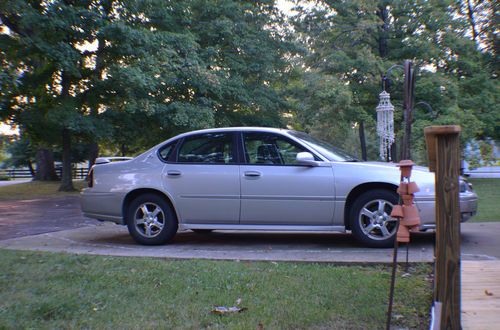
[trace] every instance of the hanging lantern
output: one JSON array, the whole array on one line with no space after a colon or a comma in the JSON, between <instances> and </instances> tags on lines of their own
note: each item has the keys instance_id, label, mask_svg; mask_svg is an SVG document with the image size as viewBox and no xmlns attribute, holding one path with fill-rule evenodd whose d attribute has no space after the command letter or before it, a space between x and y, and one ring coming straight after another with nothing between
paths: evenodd
<instances>
[{"instance_id":1,"label":"hanging lantern","mask_svg":"<svg viewBox=\"0 0 500 330\"><path fill-rule=\"evenodd\" d=\"M380 102L376 108L377 114L377 133L380 139L380 159L385 160L391 161L391 147L395 140L394 133L394 107L390 101L390 94L384 90L379 94Z\"/></svg>"}]
</instances>

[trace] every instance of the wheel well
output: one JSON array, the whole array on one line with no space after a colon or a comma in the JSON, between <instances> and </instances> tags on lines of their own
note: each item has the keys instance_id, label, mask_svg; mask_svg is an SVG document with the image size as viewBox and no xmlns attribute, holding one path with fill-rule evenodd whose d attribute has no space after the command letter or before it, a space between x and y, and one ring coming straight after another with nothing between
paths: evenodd
<instances>
[{"instance_id":1,"label":"wheel well","mask_svg":"<svg viewBox=\"0 0 500 330\"><path fill-rule=\"evenodd\" d=\"M345 206L344 211L344 224L346 229L350 229L349 212L355 200L362 194L369 190L376 189L384 189L388 190L392 192L397 192L397 186L393 184L388 183L376 182L370 182L372 183L367 183L356 186L354 189L353 188L347 197Z\"/></svg>"},{"instance_id":2,"label":"wheel well","mask_svg":"<svg viewBox=\"0 0 500 330\"><path fill-rule=\"evenodd\" d=\"M140 188L142 189L137 189L130 192L125 196L122 206L122 210L123 220L124 224L126 224L126 215L127 209L130 203L137 197L143 194L147 193L151 194L155 194L164 199L170 206L174 212L174 215L176 215L176 211L170 199L167 195L160 191L155 189L147 188Z\"/></svg>"}]
</instances>

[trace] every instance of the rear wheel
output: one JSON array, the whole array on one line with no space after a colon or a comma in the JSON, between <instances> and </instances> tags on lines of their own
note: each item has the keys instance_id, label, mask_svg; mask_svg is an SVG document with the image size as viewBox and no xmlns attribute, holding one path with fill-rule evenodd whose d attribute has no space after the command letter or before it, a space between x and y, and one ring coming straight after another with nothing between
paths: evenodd
<instances>
[{"instance_id":1,"label":"rear wheel","mask_svg":"<svg viewBox=\"0 0 500 330\"><path fill-rule=\"evenodd\" d=\"M155 245L164 244L171 240L176 234L178 227L177 220L172 208L161 196L154 194L143 194L134 199L130 204L128 208L126 220L128 229L130 234L138 243L146 245Z\"/></svg>"},{"instance_id":2,"label":"rear wheel","mask_svg":"<svg viewBox=\"0 0 500 330\"><path fill-rule=\"evenodd\" d=\"M390 190L378 189L365 192L356 199L352 206L350 214L350 224L352 233L356 239L365 245L372 247L389 247L393 246L397 227L397 219L391 217L390 214L394 205L398 203L398 195Z\"/></svg>"}]
</instances>

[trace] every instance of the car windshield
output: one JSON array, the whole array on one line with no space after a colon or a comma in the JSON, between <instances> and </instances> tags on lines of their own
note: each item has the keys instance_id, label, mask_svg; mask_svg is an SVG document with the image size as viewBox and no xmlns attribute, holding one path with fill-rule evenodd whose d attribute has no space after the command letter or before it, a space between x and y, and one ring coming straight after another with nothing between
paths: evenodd
<instances>
[{"instance_id":1,"label":"car windshield","mask_svg":"<svg viewBox=\"0 0 500 330\"><path fill-rule=\"evenodd\" d=\"M290 134L312 148L331 161L357 162L359 159L332 145L327 142L320 140L302 132L293 131L289 131Z\"/></svg>"}]
</instances>

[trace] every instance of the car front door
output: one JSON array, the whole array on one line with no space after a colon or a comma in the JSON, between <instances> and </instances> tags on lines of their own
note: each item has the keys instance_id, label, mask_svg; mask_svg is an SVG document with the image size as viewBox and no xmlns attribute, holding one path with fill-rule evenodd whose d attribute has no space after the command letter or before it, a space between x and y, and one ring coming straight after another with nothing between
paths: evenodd
<instances>
[{"instance_id":1,"label":"car front door","mask_svg":"<svg viewBox=\"0 0 500 330\"><path fill-rule=\"evenodd\" d=\"M334 204L334 179L332 166L325 166L311 167L298 164L296 160L297 153L308 151L304 147L282 135L272 133L254 132L243 132L242 137L245 159L245 164L241 166L240 174L241 186L241 210L240 223L247 225L308 225L313 226L333 224Z\"/></svg>"},{"instance_id":2,"label":"car front door","mask_svg":"<svg viewBox=\"0 0 500 330\"><path fill-rule=\"evenodd\" d=\"M175 207L182 223L203 224L234 224L239 222L240 202L240 192L239 169L236 159L235 134L231 132L222 132L220 133L206 133L185 137L175 149L175 155L169 158L163 172L163 178L166 191L170 192Z\"/></svg>"}]
</instances>

